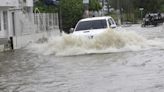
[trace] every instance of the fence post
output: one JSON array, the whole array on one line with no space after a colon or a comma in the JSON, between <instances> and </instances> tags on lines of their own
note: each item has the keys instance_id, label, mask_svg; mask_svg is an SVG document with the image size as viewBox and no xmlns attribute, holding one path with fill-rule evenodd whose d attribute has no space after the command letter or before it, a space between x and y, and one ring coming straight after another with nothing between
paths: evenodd
<instances>
[{"instance_id":1,"label":"fence post","mask_svg":"<svg viewBox=\"0 0 164 92\"><path fill-rule=\"evenodd\" d=\"M43 17L44 23L43 21L44 25L44 31L46 31L46 15L47 14L43 13Z\"/></svg>"}]
</instances>

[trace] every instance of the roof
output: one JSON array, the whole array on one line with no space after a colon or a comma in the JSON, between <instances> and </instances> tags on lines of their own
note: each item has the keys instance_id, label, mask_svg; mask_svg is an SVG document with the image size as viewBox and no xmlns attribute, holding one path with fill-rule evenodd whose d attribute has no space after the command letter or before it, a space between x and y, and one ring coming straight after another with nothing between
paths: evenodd
<instances>
[{"instance_id":1,"label":"roof","mask_svg":"<svg viewBox=\"0 0 164 92\"><path fill-rule=\"evenodd\" d=\"M111 18L111 16L105 16L101 17L94 17L81 19L80 21L84 21L95 20L99 20L104 19Z\"/></svg>"}]
</instances>

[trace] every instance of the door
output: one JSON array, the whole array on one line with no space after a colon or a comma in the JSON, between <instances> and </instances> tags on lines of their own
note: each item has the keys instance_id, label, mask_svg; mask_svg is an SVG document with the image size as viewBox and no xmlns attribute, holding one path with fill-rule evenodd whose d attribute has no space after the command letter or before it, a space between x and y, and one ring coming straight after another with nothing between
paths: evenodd
<instances>
[{"instance_id":1,"label":"door","mask_svg":"<svg viewBox=\"0 0 164 92\"><path fill-rule=\"evenodd\" d=\"M8 27L8 12L6 11L0 11L0 38L6 38L7 37Z\"/></svg>"},{"instance_id":2,"label":"door","mask_svg":"<svg viewBox=\"0 0 164 92\"><path fill-rule=\"evenodd\" d=\"M13 32L13 36L15 36L16 35L15 30L15 13L14 12L10 13L12 14L12 24Z\"/></svg>"}]
</instances>

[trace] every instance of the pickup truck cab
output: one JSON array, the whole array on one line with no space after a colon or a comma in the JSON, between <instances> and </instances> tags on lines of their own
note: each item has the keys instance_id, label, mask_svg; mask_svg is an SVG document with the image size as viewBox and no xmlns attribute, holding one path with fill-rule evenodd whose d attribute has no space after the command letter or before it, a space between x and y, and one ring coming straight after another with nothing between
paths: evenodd
<instances>
[{"instance_id":1,"label":"pickup truck cab","mask_svg":"<svg viewBox=\"0 0 164 92\"><path fill-rule=\"evenodd\" d=\"M109 16L104 16L106 17L96 17L81 19L77 24L75 27L76 28L71 31L73 31L73 35L80 36L85 36L93 38L93 36L97 35L105 31L107 31L107 29L112 28L116 28L116 24L113 18Z\"/></svg>"}]
</instances>

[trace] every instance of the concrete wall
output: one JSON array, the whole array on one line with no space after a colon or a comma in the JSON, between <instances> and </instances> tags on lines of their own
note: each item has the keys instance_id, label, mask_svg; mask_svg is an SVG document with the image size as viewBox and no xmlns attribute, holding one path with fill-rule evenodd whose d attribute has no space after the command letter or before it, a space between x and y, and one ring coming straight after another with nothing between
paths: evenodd
<instances>
[{"instance_id":1,"label":"concrete wall","mask_svg":"<svg viewBox=\"0 0 164 92\"><path fill-rule=\"evenodd\" d=\"M31 7L33 7L33 0L26 0L26 6Z\"/></svg>"},{"instance_id":2,"label":"concrete wall","mask_svg":"<svg viewBox=\"0 0 164 92\"><path fill-rule=\"evenodd\" d=\"M35 0L18 0L20 1L20 5L28 7L33 7L33 1Z\"/></svg>"},{"instance_id":3,"label":"concrete wall","mask_svg":"<svg viewBox=\"0 0 164 92\"><path fill-rule=\"evenodd\" d=\"M46 38L53 36L56 36L60 34L58 29L54 30L52 30L48 32L44 32L33 34L19 36L15 36L13 37L13 41L14 49L19 49L25 47L31 43L38 41L39 39Z\"/></svg>"},{"instance_id":4,"label":"concrete wall","mask_svg":"<svg viewBox=\"0 0 164 92\"><path fill-rule=\"evenodd\" d=\"M0 0L0 7L14 7L19 5L19 4L18 0Z\"/></svg>"}]
</instances>

